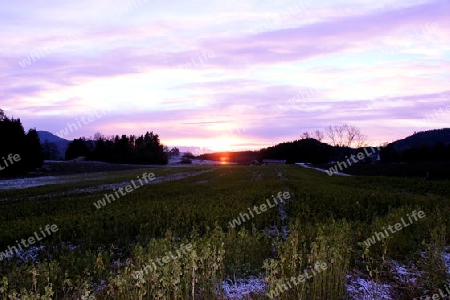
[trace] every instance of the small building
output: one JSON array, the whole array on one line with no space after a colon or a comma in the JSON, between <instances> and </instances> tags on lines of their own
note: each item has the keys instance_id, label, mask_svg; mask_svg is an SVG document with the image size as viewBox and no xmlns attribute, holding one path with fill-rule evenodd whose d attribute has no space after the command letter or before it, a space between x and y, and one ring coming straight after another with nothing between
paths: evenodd
<instances>
[{"instance_id":1,"label":"small building","mask_svg":"<svg viewBox=\"0 0 450 300\"><path fill-rule=\"evenodd\" d=\"M371 163L372 164L377 163L381 161L380 156L380 154L378 153L374 153L369 156L365 158L365 162L367 163Z\"/></svg>"},{"instance_id":2,"label":"small building","mask_svg":"<svg viewBox=\"0 0 450 300\"><path fill-rule=\"evenodd\" d=\"M262 163L255 159L253 160L252 161L250 165L253 166L258 166L262 164Z\"/></svg>"},{"instance_id":3,"label":"small building","mask_svg":"<svg viewBox=\"0 0 450 300\"><path fill-rule=\"evenodd\" d=\"M262 163L265 165L275 165L286 164L286 160L280 160L268 159L264 159Z\"/></svg>"}]
</instances>

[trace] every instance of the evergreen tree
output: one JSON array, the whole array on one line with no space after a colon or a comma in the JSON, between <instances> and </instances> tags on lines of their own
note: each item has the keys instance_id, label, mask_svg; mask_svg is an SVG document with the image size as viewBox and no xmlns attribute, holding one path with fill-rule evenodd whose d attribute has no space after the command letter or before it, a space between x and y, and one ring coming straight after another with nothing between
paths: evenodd
<instances>
[{"instance_id":1,"label":"evergreen tree","mask_svg":"<svg viewBox=\"0 0 450 300\"><path fill-rule=\"evenodd\" d=\"M0 146L0 157L8 157L8 155L20 155L20 161L12 163L5 169L0 171L0 176L20 175L34 170L42 165L43 160L42 151L38 135L35 129L30 129L27 134L26 134L20 119L9 118L5 115L4 111L0 109L0 138L3 142Z\"/></svg>"},{"instance_id":2,"label":"evergreen tree","mask_svg":"<svg viewBox=\"0 0 450 300\"><path fill-rule=\"evenodd\" d=\"M24 161L31 169L35 169L41 167L43 162L43 157L42 148L38 134L36 129L30 129L26 136L26 147L24 150Z\"/></svg>"},{"instance_id":3,"label":"evergreen tree","mask_svg":"<svg viewBox=\"0 0 450 300\"><path fill-rule=\"evenodd\" d=\"M141 164L167 164L168 160L168 153L164 150L166 147L160 143L159 136L150 131L145 134L137 137L133 135L129 136L125 135L120 136L118 135L108 139L97 133L97 140L89 140L81 139L75 140L70 144L66 154L66 159L73 159L80 156L85 156L87 160L95 160L114 163Z\"/></svg>"},{"instance_id":4,"label":"evergreen tree","mask_svg":"<svg viewBox=\"0 0 450 300\"><path fill-rule=\"evenodd\" d=\"M89 154L89 150L88 145L84 139L80 138L81 139L74 139L74 141L70 143L67 150L66 149L65 158L66 160L70 160L83 156L87 157Z\"/></svg>"},{"instance_id":5,"label":"evergreen tree","mask_svg":"<svg viewBox=\"0 0 450 300\"><path fill-rule=\"evenodd\" d=\"M61 158L58 156L59 151L57 146L56 143L45 140L43 144L42 143L42 148L43 158L46 160L57 160Z\"/></svg>"}]
</instances>

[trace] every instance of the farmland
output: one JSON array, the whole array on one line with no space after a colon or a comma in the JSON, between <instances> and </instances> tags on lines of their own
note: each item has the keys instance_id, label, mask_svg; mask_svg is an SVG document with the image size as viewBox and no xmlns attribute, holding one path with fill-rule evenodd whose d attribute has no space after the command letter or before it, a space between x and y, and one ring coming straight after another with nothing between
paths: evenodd
<instances>
[{"instance_id":1,"label":"farmland","mask_svg":"<svg viewBox=\"0 0 450 300\"><path fill-rule=\"evenodd\" d=\"M371 299L408 299L436 293L447 283L446 249L450 187L449 181L428 181L422 178L350 177L329 176L323 173L293 165L263 166L225 166L218 165L176 168L160 167L72 175L71 180L57 180L52 184L21 189L0 190L0 253L28 238L45 226L55 224L59 230L8 258L0 259L0 297L7 299L309 299L362 299L362 295ZM94 202L145 173L154 173L156 179L100 208L96 208ZM230 290L244 282L253 283L248 292L232 298ZM386 229L402 221L408 225L399 230ZM239 217L246 222L230 224ZM277 195L290 195L275 202ZM375 236L371 245L365 241ZM423 218L412 218L420 212Z\"/></svg>"}]
</instances>

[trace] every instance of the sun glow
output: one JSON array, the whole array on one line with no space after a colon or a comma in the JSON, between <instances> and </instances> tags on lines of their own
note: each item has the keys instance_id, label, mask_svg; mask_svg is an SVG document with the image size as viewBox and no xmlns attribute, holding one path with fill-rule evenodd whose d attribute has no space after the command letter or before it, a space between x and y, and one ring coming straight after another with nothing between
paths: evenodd
<instances>
[{"instance_id":1,"label":"sun glow","mask_svg":"<svg viewBox=\"0 0 450 300\"><path fill-rule=\"evenodd\" d=\"M238 138L223 136L222 137L218 137L210 139L204 144L206 144L205 146L213 150L218 152L227 151L231 151L236 149L236 145L242 142Z\"/></svg>"}]
</instances>

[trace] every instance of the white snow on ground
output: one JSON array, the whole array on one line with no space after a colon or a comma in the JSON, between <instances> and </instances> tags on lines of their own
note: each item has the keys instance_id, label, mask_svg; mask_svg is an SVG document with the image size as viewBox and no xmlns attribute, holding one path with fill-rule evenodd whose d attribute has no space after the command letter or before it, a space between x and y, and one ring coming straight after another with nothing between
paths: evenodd
<instances>
[{"instance_id":1,"label":"white snow on ground","mask_svg":"<svg viewBox=\"0 0 450 300\"><path fill-rule=\"evenodd\" d=\"M351 300L371 300L375 299L384 300L391 300L395 299L391 292L396 283L378 283L362 278L362 274L355 274L347 275L347 283L346 288ZM252 299L250 298L245 298L252 293L260 295L264 294L267 290L268 286L263 280L255 277L244 279L237 279L234 285L231 280L223 282L223 287L225 291L225 299L231 300ZM389 262L391 268L391 272L395 279L405 283L414 282L420 277L420 272L408 268L394 260Z\"/></svg>"},{"instance_id":2,"label":"white snow on ground","mask_svg":"<svg viewBox=\"0 0 450 300\"><path fill-rule=\"evenodd\" d=\"M49 176L44 176L25 178L0 180L0 190L8 190L21 189L53 184L75 183L83 181L91 181L100 180L108 178L108 172L94 172L96 173L80 174L71 175ZM180 164L178 163L180 159L175 160L177 161L173 160L169 165L163 166L155 166L158 167L180 167L199 166L214 165L233 164L231 163L224 163L215 161L203 160L192 160L192 164ZM156 167L153 165L138 165L144 168L149 167ZM136 165L130 165L133 166L138 166Z\"/></svg>"},{"instance_id":3,"label":"white snow on ground","mask_svg":"<svg viewBox=\"0 0 450 300\"><path fill-rule=\"evenodd\" d=\"M303 166L301 167L317 170L322 172L326 172L327 173L331 171L327 170L318 168L312 167L305 163L296 163L296 165ZM332 171L333 175L344 176L351 176L351 175L339 172L333 172Z\"/></svg>"},{"instance_id":4,"label":"white snow on ground","mask_svg":"<svg viewBox=\"0 0 450 300\"><path fill-rule=\"evenodd\" d=\"M11 259L16 258L21 262L25 262L29 260L36 262L39 255L39 252L45 250L46 246L32 246L25 250L17 250L19 251L7 252L8 256L5 260L13 260ZM75 246L70 243L71 242L67 242L62 244L63 246L67 246L71 252L72 251L73 251L79 247L80 246Z\"/></svg>"},{"instance_id":5,"label":"white snow on ground","mask_svg":"<svg viewBox=\"0 0 450 300\"><path fill-rule=\"evenodd\" d=\"M363 300L379 299L390 300L395 299L391 296L393 287L396 283L395 282L387 283L377 283L371 280L363 279L361 274L356 273L347 275L347 286L346 284L347 291L351 299L358 300L362 299ZM391 273L395 279L406 284L406 283L417 280L420 275L416 270L410 270L405 266L393 260L389 262Z\"/></svg>"},{"instance_id":6,"label":"white snow on ground","mask_svg":"<svg viewBox=\"0 0 450 300\"><path fill-rule=\"evenodd\" d=\"M107 175L104 173L94 173L87 175L79 175L81 174L73 175L51 176L45 176L26 178L12 179L0 180L0 190L6 190L21 189L40 186L46 185L53 184L74 183L82 181L99 180L103 178L107 178Z\"/></svg>"},{"instance_id":7,"label":"white snow on ground","mask_svg":"<svg viewBox=\"0 0 450 300\"><path fill-rule=\"evenodd\" d=\"M391 293L390 291L393 285L385 284L380 284L351 275L347 275L347 290L350 297L355 300L370 300L374 299L387 300L392 300Z\"/></svg>"},{"instance_id":8,"label":"white snow on ground","mask_svg":"<svg viewBox=\"0 0 450 300\"><path fill-rule=\"evenodd\" d=\"M445 264L445 265L447 269L447 273L450 273L450 247L446 247L445 250L445 254L444 252L443 257Z\"/></svg>"},{"instance_id":9,"label":"white snow on ground","mask_svg":"<svg viewBox=\"0 0 450 300\"><path fill-rule=\"evenodd\" d=\"M255 277L251 277L246 279L237 279L235 284L230 281L223 281L223 287L225 294L226 299L231 300L235 300L248 299L245 297L252 293L259 294L264 293L267 287L263 279L260 279Z\"/></svg>"},{"instance_id":10,"label":"white snow on ground","mask_svg":"<svg viewBox=\"0 0 450 300\"><path fill-rule=\"evenodd\" d=\"M22 179L4 180L0 180L0 190L5 189L11 190L53 184L59 184L72 182L73 183L94 180L98 180L102 178L101 176L105 177L108 175L94 176L92 178L76 175L72 175L68 176L48 176L25 179L30 181L34 180L35 185L28 183L23 184ZM100 186L85 188L81 188L52 194L52 196L78 194L88 192L110 190L130 184L130 181L116 183L99 185ZM172 181L198 175L215 170L216 169L209 169L207 170L189 172L182 172L164 176L154 177L156 178L147 184L155 184L166 181ZM47 195L41 195L29 198L33 200L49 196ZM48 181L50 178L54 178L53 181ZM8 199L0 199L0 201L6 200ZM91 173L95 175L97 173Z\"/></svg>"},{"instance_id":11,"label":"white snow on ground","mask_svg":"<svg viewBox=\"0 0 450 300\"><path fill-rule=\"evenodd\" d=\"M351 299L356 300L382 299L389 300L396 299L392 295L394 285L398 285L399 283L412 285L416 284L419 278L424 275L422 272L418 271L414 265L407 267L394 260L389 261L390 272L396 282L382 283L376 283L367 279L363 279L361 274L351 274L347 275L347 290ZM443 255L448 272L450 273L450 247L446 247L446 251ZM426 252L421 255L426 256Z\"/></svg>"},{"instance_id":12,"label":"white snow on ground","mask_svg":"<svg viewBox=\"0 0 450 300\"><path fill-rule=\"evenodd\" d=\"M389 262L391 267L390 271L393 276L393 278L404 284L411 283L416 283L419 278L422 274L419 270L418 272L415 268L410 269L394 260L393 260Z\"/></svg>"},{"instance_id":13,"label":"white snow on ground","mask_svg":"<svg viewBox=\"0 0 450 300\"><path fill-rule=\"evenodd\" d=\"M443 252L442 257L443 260L448 273L450 274L450 246L446 246L444 250L444 254ZM421 253L422 258L427 258L428 256L428 251L425 251Z\"/></svg>"},{"instance_id":14,"label":"white snow on ground","mask_svg":"<svg viewBox=\"0 0 450 300\"><path fill-rule=\"evenodd\" d=\"M49 194L45 194L31 197L27 198L30 200L35 200L46 197L53 196L51 197L60 196L66 196L79 194L84 193L88 193L106 191L111 191L117 188L123 187L131 183L128 181L122 182L109 184L105 184L97 186L85 188L79 188L62 192ZM193 176L197 176L204 173L213 171L216 169L210 169L206 170L197 171L189 172L182 172L164 176L157 177L153 180L147 183L143 185L150 184L156 184L167 181L173 181L182 179ZM4 199L0 199L0 201L6 201L9 199L5 198Z\"/></svg>"},{"instance_id":15,"label":"white snow on ground","mask_svg":"<svg viewBox=\"0 0 450 300\"><path fill-rule=\"evenodd\" d=\"M0 190L6 190L19 189L33 187L47 184L51 183L59 177L55 176L42 176L44 177L28 178L18 179L14 179L0 180Z\"/></svg>"},{"instance_id":16,"label":"white snow on ground","mask_svg":"<svg viewBox=\"0 0 450 300\"><path fill-rule=\"evenodd\" d=\"M19 258L20 261L24 262L28 260L30 260L34 262L36 261L40 250L42 250L46 247L42 246L38 246L40 247L30 247L29 249L22 251L18 250L20 251L15 252L13 256L10 257L11 260L14 256L15 256Z\"/></svg>"}]
</instances>

